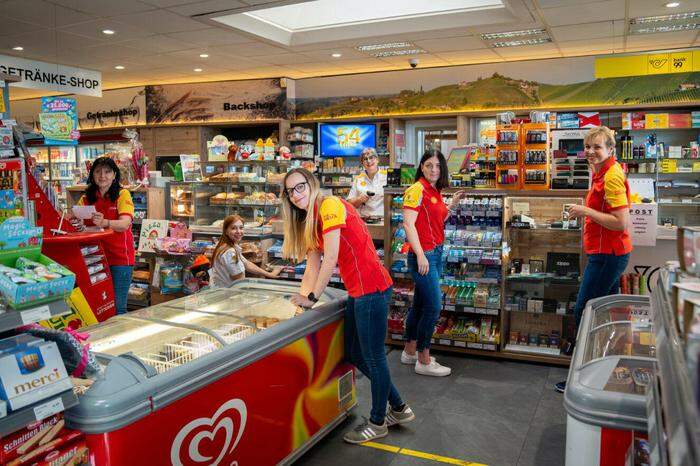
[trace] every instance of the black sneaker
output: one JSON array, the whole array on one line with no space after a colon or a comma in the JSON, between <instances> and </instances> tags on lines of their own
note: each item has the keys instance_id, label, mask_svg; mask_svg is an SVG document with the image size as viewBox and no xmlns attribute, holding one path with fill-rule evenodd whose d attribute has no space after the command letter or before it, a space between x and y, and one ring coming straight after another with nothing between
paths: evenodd
<instances>
[{"instance_id":1,"label":"black sneaker","mask_svg":"<svg viewBox=\"0 0 700 466\"><path fill-rule=\"evenodd\" d=\"M566 388L566 381L562 381L555 384L555 391L560 393L564 393Z\"/></svg>"}]
</instances>

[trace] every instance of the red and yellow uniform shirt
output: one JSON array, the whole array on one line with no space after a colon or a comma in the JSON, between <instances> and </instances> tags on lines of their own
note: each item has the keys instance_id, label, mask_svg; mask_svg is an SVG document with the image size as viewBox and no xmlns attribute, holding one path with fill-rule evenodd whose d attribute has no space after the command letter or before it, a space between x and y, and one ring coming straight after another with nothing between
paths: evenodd
<instances>
[{"instance_id":1,"label":"red and yellow uniform shirt","mask_svg":"<svg viewBox=\"0 0 700 466\"><path fill-rule=\"evenodd\" d=\"M317 218L318 230L320 241L319 248L323 250L323 240L322 235L336 229L340 229L340 240L338 256L338 266L341 277L350 296L355 298L376 292L382 292L388 289L393 283L388 273L380 261L366 225L354 207L346 201L334 196L329 196L321 202Z\"/></svg>"},{"instance_id":2,"label":"red and yellow uniform shirt","mask_svg":"<svg viewBox=\"0 0 700 466\"><path fill-rule=\"evenodd\" d=\"M608 213L621 209L630 209L630 190L623 169L612 155L604 164L600 171L594 174L591 187L586 198L586 206L597 211ZM586 217L584 227L584 251L588 254L606 254L623 255L632 251L632 245L628 230L618 231L610 230L595 222L591 218Z\"/></svg>"},{"instance_id":3,"label":"red and yellow uniform shirt","mask_svg":"<svg viewBox=\"0 0 700 466\"><path fill-rule=\"evenodd\" d=\"M122 232L114 232L105 239L103 239L103 245L105 252L107 261L110 266L115 266L126 265L133 266L135 258L134 241L131 229L130 228ZM133 221L134 211L134 205L129 191L125 189L121 189L116 202L111 201L108 197L102 197L98 189L97 198L94 204L96 210L104 215L105 219L112 220L118 220L121 215L129 215ZM78 202L78 205L89 205L87 198L84 194Z\"/></svg>"},{"instance_id":4,"label":"red and yellow uniform shirt","mask_svg":"<svg viewBox=\"0 0 700 466\"><path fill-rule=\"evenodd\" d=\"M442 245L444 241L444 226L445 220L448 214L448 210L439 191L423 177L404 191L403 204L403 208L413 210L419 213L415 224L421 246L425 252L431 251L436 247Z\"/></svg>"}]
</instances>

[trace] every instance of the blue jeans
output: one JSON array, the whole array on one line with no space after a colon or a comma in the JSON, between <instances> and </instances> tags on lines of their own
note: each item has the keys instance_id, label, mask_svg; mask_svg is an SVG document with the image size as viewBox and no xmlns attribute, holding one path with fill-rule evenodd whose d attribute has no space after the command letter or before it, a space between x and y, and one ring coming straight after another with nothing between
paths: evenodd
<instances>
[{"instance_id":1,"label":"blue jeans","mask_svg":"<svg viewBox=\"0 0 700 466\"><path fill-rule=\"evenodd\" d=\"M619 293L619 285L620 277L626 268L628 264L630 253L618 256L611 254L592 254L588 255L588 263L584 271L583 278L580 286L574 311L577 332L581 321L583 310L588 301L592 299Z\"/></svg>"},{"instance_id":2,"label":"blue jeans","mask_svg":"<svg viewBox=\"0 0 700 466\"><path fill-rule=\"evenodd\" d=\"M131 283L133 268L133 266L110 266L115 296L115 305L117 314L125 314L127 311L127 303L128 291Z\"/></svg>"},{"instance_id":3,"label":"blue jeans","mask_svg":"<svg viewBox=\"0 0 700 466\"><path fill-rule=\"evenodd\" d=\"M442 306L442 293L440 285L440 279L443 269L443 246L438 246L432 250L424 253L429 263L429 272L425 275L418 274L417 257L414 253L408 253L408 267L415 283L413 304L407 315L405 327L405 338L409 341L417 341L417 352L429 348L435 325L439 317Z\"/></svg>"},{"instance_id":4,"label":"blue jeans","mask_svg":"<svg viewBox=\"0 0 700 466\"><path fill-rule=\"evenodd\" d=\"M346 354L351 362L370 380L371 386L372 406L369 420L377 425L383 425L388 401L392 408L399 408L404 404L397 390L391 381L385 350L385 340L387 332L388 309L392 291L390 287L387 291L371 293L357 298L349 297L345 313L345 336Z\"/></svg>"}]
</instances>

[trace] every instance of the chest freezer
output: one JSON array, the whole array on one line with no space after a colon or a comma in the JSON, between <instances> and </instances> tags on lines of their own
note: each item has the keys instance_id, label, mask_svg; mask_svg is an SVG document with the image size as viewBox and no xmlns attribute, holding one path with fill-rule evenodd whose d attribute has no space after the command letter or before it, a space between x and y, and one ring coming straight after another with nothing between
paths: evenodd
<instances>
[{"instance_id":1,"label":"chest freezer","mask_svg":"<svg viewBox=\"0 0 700 466\"><path fill-rule=\"evenodd\" d=\"M298 290L299 283L247 279L238 282L230 288L211 290L112 318L107 321L85 329L102 370L90 389L80 397L80 404L65 413L68 425L85 433L94 465L268 465L291 462L344 419L356 401L352 367L344 361L343 314L347 297L345 291L328 288L314 308L304 311L291 303L288 298Z\"/></svg>"},{"instance_id":2,"label":"chest freezer","mask_svg":"<svg viewBox=\"0 0 700 466\"><path fill-rule=\"evenodd\" d=\"M651 319L651 308L648 296L614 295L588 301L580 327L564 396L564 403L567 414L566 466L621 466L634 463L635 447L642 448L647 425L646 394L653 380L656 350Z\"/></svg>"}]
</instances>

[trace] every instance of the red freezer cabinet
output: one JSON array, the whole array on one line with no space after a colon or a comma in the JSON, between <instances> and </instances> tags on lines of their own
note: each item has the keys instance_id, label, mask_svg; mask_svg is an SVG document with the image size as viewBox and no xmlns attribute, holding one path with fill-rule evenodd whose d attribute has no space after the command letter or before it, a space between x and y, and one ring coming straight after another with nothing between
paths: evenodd
<instances>
[{"instance_id":1,"label":"red freezer cabinet","mask_svg":"<svg viewBox=\"0 0 700 466\"><path fill-rule=\"evenodd\" d=\"M93 465L174 465L178 466L213 465L269 465L291 462L343 420L356 402L353 367L344 361L344 312L347 296L344 291L328 288L313 309L303 311L289 302L289 297L298 290L299 283L245 279L226 289L211 290L113 318L84 330L102 368L93 385L80 398L80 403L65 414L68 425L85 433Z\"/></svg>"}]
</instances>

